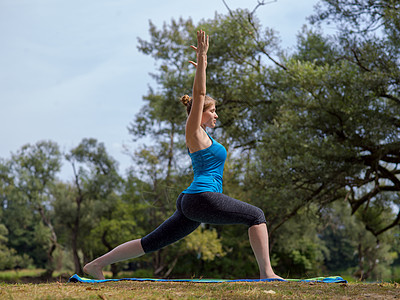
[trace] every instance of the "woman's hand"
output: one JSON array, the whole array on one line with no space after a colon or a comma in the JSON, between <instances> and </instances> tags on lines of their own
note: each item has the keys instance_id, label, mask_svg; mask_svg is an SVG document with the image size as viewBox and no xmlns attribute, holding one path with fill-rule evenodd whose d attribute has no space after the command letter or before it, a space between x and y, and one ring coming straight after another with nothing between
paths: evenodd
<instances>
[{"instance_id":1,"label":"woman's hand","mask_svg":"<svg viewBox=\"0 0 400 300\"><path fill-rule=\"evenodd\" d=\"M206 33L202 30L201 30L197 32L197 36L198 46L196 47L192 45L191 48L195 50L197 54L197 60L199 60L199 56L206 56L207 54L208 49L209 45L209 36L205 34ZM197 67L197 63L192 61L190 61L188 62L192 64L196 67ZM207 61L205 59L205 65L207 65Z\"/></svg>"}]
</instances>

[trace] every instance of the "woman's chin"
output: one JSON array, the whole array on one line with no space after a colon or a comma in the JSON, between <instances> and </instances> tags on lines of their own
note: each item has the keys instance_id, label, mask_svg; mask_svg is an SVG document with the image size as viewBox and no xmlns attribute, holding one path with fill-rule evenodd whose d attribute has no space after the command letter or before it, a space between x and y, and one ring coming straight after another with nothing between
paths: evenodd
<instances>
[{"instance_id":1,"label":"woman's chin","mask_svg":"<svg viewBox=\"0 0 400 300\"><path fill-rule=\"evenodd\" d=\"M202 126L213 129L214 128L216 127L216 123L210 123L206 124L202 125Z\"/></svg>"}]
</instances>

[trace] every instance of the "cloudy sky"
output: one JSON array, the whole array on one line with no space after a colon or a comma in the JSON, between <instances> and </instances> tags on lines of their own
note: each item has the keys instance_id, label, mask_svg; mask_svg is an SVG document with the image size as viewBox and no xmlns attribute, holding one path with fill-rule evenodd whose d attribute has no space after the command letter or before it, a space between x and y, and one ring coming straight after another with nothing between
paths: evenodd
<instances>
[{"instance_id":1,"label":"cloudy sky","mask_svg":"<svg viewBox=\"0 0 400 300\"><path fill-rule=\"evenodd\" d=\"M202 19L213 19L215 12L226 14L227 10L222 0L171 0L167 1L155 0L17 0L0 0L0 158L8 158L26 143L33 144L41 140L56 141L65 152L74 147L85 137L92 137L105 144L109 153L120 163L120 171L124 172L130 163L129 157L122 153L123 145L131 143L127 127L143 104L141 97L147 93L149 84L155 87L149 75L156 68L153 60L137 51L137 37L148 39L149 19L159 27L172 19L191 17L195 23ZM279 33L284 49L296 44L296 36L303 24L307 23L306 17L312 13L317 0L278 0L258 9L257 15L264 26L275 29ZM231 9L256 7L257 0L225 0ZM69 170L63 170L63 176L69 177Z\"/></svg>"}]
</instances>

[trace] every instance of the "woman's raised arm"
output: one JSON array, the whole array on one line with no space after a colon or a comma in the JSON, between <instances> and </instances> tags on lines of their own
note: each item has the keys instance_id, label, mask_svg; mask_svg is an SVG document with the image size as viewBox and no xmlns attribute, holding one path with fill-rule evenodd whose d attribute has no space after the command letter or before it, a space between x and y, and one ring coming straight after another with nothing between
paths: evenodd
<instances>
[{"instance_id":1,"label":"woman's raised arm","mask_svg":"<svg viewBox=\"0 0 400 300\"><path fill-rule=\"evenodd\" d=\"M196 51L197 55L197 62L190 61L196 68L195 78L193 86L193 101L191 109L186 125L186 141L190 140L199 136L202 116L206 92L206 77L207 57L207 53L209 44L209 40L208 35L206 35L204 31L201 30L197 32L197 39L198 43L197 47L191 46Z\"/></svg>"}]
</instances>

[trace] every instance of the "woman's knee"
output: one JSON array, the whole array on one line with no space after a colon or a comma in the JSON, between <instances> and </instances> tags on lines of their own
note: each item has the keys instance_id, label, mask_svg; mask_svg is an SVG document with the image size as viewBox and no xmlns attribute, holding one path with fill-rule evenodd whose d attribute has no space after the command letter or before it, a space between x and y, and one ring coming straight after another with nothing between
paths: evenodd
<instances>
[{"instance_id":1,"label":"woman's knee","mask_svg":"<svg viewBox=\"0 0 400 300\"><path fill-rule=\"evenodd\" d=\"M255 207L255 212L254 217L253 224L249 225L251 226L261 224L266 222L265 214L264 214L263 210L257 207Z\"/></svg>"}]
</instances>

